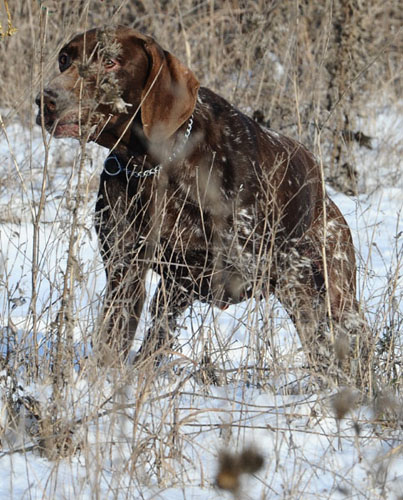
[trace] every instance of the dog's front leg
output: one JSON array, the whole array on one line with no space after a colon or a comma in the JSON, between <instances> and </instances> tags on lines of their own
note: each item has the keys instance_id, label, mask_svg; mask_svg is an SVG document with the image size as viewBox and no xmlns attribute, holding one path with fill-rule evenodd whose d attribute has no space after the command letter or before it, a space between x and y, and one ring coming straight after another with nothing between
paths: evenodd
<instances>
[{"instance_id":1,"label":"dog's front leg","mask_svg":"<svg viewBox=\"0 0 403 500\"><path fill-rule=\"evenodd\" d=\"M145 276L150 266L147 251L143 250L130 259L119 259L106 262L107 282L107 289L104 301L102 320L94 347L101 363L109 365L123 362L127 359L143 308L145 297Z\"/></svg>"},{"instance_id":2,"label":"dog's front leg","mask_svg":"<svg viewBox=\"0 0 403 500\"><path fill-rule=\"evenodd\" d=\"M192 302L192 290L186 288L174 280L163 276L158 286L151 305L152 325L147 332L136 358L136 362L142 361L150 357L157 363L159 363L168 349L172 347L174 339L173 335L177 327L177 319Z\"/></svg>"},{"instance_id":3,"label":"dog's front leg","mask_svg":"<svg viewBox=\"0 0 403 500\"><path fill-rule=\"evenodd\" d=\"M148 206L140 196L141 192L129 192L118 178L101 178L100 189L96 206L95 225L99 240L101 253L106 273L107 283L102 315L93 345L100 363L110 365L116 362L123 362L127 359L143 308L145 297L145 276L151 265L153 254L154 244L143 234L151 232L147 229L148 213Z\"/></svg>"}]
</instances>

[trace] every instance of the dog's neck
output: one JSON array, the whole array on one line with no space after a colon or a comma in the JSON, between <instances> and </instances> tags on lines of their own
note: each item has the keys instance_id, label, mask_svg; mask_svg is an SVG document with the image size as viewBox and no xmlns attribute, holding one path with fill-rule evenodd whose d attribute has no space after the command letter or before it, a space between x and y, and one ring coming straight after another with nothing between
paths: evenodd
<instances>
[{"instance_id":1,"label":"dog's neck","mask_svg":"<svg viewBox=\"0 0 403 500\"><path fill-rule=\"evenodd\" d=\"M128 164L132 162L143 164L147 159L147 163L153 165L169 163L182 156L192 130L193 124L193 114L176 132L163 143L156 144L149 141L144 132L140 119L134 119L130 125L121 123L116 133L116 126L111 130L105 129L95 142L107 148L113 153L120 158L123 163Z\"/></svg>"},{"instance_id":2,"label":"dog's neck","mask_svg":"<svg viewBox=\"0 0 403 500\"><path fill-rule=\"evenodd\" d=\"M113 177L120 174L125 174L127 178L144 178L156 175L164 165L183 159L185 152L185 148L191 133L193 125L193 114L184 125L172 136L165 143L159 144L154 144L148 141L141 126L135 123L131 128L129 140L117 139L104 163L104 171L108 176Z\"/></svg>"},{"instance_id":3,"label":"dog's neck","mask_svg":"<svg viewBox=\"0 0 403 500\"><path fill-rule=\"evenodd\" d=\"M127 117L127 115L121 115L111 123L107 123L99 134L94 140L94 142L112 151L120 152L119 154L130 157L135 157L148 154L149 145L148 141L144 134L140 118L134 117Z\"/></svg>"}]
</instances>

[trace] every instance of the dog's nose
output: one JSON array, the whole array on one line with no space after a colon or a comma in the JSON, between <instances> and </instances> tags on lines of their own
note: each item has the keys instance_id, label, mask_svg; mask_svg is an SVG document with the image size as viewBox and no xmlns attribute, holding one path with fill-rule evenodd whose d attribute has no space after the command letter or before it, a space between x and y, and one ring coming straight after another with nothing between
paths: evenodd
<instances>
[{"instance_id":1,"label":"dog's nose","mask_svg":"<svg viewBox=\"0 0 403 500\"><path fill-rule=\"evenodd\" d=\"M45 89L43 93L43 97L44 109L47 112L52 113L56 111L57 105L57 95L54 91L46 89ZM41 93L38 93L37 98L36 96L35 102L40 108L41 104Z\"/></svg>"}]
</instances>

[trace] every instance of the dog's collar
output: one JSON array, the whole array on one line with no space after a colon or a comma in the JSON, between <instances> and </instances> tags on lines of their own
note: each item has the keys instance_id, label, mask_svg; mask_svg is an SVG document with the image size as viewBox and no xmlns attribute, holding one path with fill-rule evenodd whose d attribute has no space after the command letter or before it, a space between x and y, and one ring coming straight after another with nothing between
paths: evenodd
<instances>
[{"instance_id":1,"label":"dog's collar","mask_svg":"<svg viewBox=\"0 0 403 500\"><path fill-rule=\"evenodd\" d=\"M136 164L132 161L133 157L130 158L126 165L123 165L119 158L115 153L110 153L104 162L104 166L103 170L108 176L113 177L118 175L124 172L128 178L132 177L139 178L145 178L150 176L155 175L161 170L163 164L159 164L154 167L150 169L144 170L140 170L136 171L136 168L141 168L141 166ZM135 167L133 169L128 167Z\"/></svg>"},{"instance_id":2,"label":"dog's collar","mask_svg":"<svg viewBox=\"0 0 403 500\"><path fill-rule=\"evenodd\" d=\"M118 155L112 152L107 157L104 162L104 167L103 171L109 176L113 177L125 172L127 177L144 178L155 175L159 173L163 165L162 163L158 164L150 169L145 170L141 170L141 165L138 165L133 162L133 157L130 158L126 165L123 165L118 156ZM187 127L184 135L183 140L167 159L167 163L171 163L184 148L191 134L193 123L193 115L190 116Z\"/></svg>"}]
</instances>

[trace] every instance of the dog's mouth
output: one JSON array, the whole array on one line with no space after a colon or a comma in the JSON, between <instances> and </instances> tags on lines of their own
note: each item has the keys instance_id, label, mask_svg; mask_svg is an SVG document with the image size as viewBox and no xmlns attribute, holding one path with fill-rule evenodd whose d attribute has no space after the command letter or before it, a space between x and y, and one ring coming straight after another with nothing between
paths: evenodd
<instances>
[{"instance_id":1,"label":"dog's mouth","mask_svg":"<svg viewBox=\"0 0 403 500\"><path fill-rule=\"evenodd\" d=\"M75 115L66 116L62 118L56 118L50 115L46 114L44 116L44 124L45 128L49 134L56 138L77 138L81 137L85 128L85 124L78 121ZM41 113L39 112L36 118L36 122L38 125L42 125Z\"/></svg>"},{"instance_id":2,"label":"dog's mouth","mask_svg":"<svg viewBox=\"0 0 403 500\"><path fill-rule=\"evenodd\" d=\"M52 112L45 108L43 115L44 125L47 132L55 138L72 138L81 139L85 138L86 142L94 141L98 133L103 127L104 120L100 119L103 115L91 112L90 108L83 107L79 110L75 109L66 110L65 112ZM36 117L36 122L40 127L42 124L42 114L40 109Z\"/></svg>"},{"instance_id":3,"label":"dog's mouth","mask_svg":"<svg viewBox=\"0 0 403 500\"><path fill-rule=\"evenodd\" d=\"M80 137L81 133L81 128L78 123L74 122L55 122L52 126L49 132L52 133L55 138L65 138L69 137L74 138Z\"/></svg>"}]
</instances>

